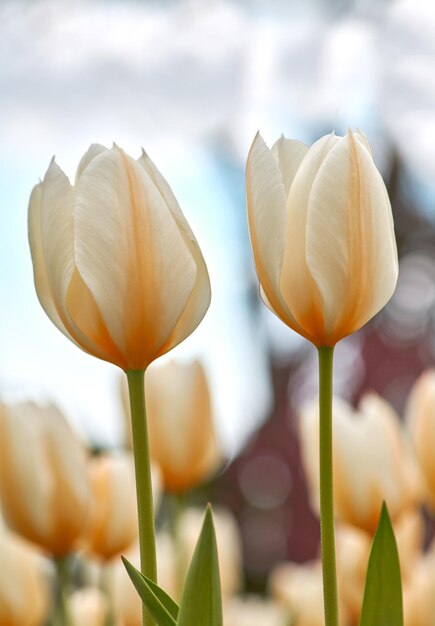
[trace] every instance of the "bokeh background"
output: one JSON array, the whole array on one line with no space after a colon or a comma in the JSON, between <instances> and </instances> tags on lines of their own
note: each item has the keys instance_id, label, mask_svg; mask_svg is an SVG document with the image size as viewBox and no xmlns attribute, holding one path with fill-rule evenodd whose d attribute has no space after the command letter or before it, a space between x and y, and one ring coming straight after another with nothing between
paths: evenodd
<instances>
[{"instance_id":1,"label":"bokeh background","mask_svg":"<svg viewBox=\"0 0 435 626\"><path fill-rule=\"evenodd\" d=\"M260 302L245 219L244 170L248 148L258 128L270 146L281 133L308 143L333 130L342 135L350 127L365 130L391 195L400 257L400 277L397 291L383 313L337 348L335 391L355 403L365 389L378 391L402 413L408 390L423 369L435 363L435 4L429 0L243 0L137 0L3 0L0 5L0 284L0 395L7 399L30 398L55 400L96 448L117 447L124 435L117 371L82 352L55 330L37 302L27 241L27 204L31 189L44 174L52 155L72 178L79 159L91 142L117 143L134 156L144 146L171 185L201 245L211 276L213 300L205 321L189 340L170 356L185 359L199 357L205 362L211 383L217 424L228 460L227 469L195 498L224 503L236 513L242 530L248 588L261 589L273 564L286 558L302 562L318 552L318 526L308 507L294 424L300 405L316 393L316 351L281 324Z\"/></svg>"}]
</instances>

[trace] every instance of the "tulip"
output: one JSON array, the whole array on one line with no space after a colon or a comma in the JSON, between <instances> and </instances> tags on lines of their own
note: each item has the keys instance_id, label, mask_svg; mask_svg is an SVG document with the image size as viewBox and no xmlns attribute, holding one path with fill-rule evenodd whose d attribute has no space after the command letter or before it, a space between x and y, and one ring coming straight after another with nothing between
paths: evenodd
<instances>
[{"instance_id":1,"label":"tulip","mask_svg":"<svg viewBox=\"0 0 435 626\"><path fill-rule=\"evenodd\" d=\"M406 419L413 447L424 483L425 499L432 509L435 510L435 456L434 452L435 432L435 370L428 370L422 374L415 384L411 391L406 412Z\"/></svg>"},{"instance_id":2,"label":"tulip","mask_svg":"<svg viewBox=\"0 0 435 626\"><path fill-rule=\"evenodd\" d=\"M166 181L146 154L135 160L114 144L111 150L94 143L80 161L73 186L53 159L42 182L33 188L29 206L29 237L34 270L35 286L40 303L51 320L66 336L88 353L115 364L125 370L143 370L152 361L178 344L194 330L204 316L210 301L209 278L200 249Z\"/></svg>"},{"instance_id":3,"label":"tulip","mask_svg":"<svg viewBox=\"0 0 435 626\"><path fill-rule=\"evenodd\" d=\"M334 500L337 517L342 521L371 533L375 532L383 500L387 503L389 513L393 519L415 503L419 496L419 486L418 475L401 429L399 419L390 405L375 393L364 395L361 401L357 412L348 404L338 399L334 401L333 439L334 445L333 459L335 482ZM318 439L318 409L313 405L302 411L299 427L303 461L308 481L311 501L314 509L318 510L319 485L316 446Z\"/></svg>"},{"instance_id":4,"label":"tulip","mask_svg":"<svg viewBox=\"0 0 435 626\"><path fill-rule=\"evenodd\" d=\"M337 530L337 562L338 584L339 596L346 607L352 622L359 623L360 613L364 591L366 575L372 539L367 533L351 526L340 524Z\"/></svg>"},{"instance_id":5,"label":"tulip","mask_svg":"<svg viewBox=\"0 0 435 626\"><path fill-rule=\"evenodd\" d=\"M106 626L107 622L108 603L106 598L100 590L90 587L77 590L71 594L69 606L70 606L70 616L71 626Z\"/></svg>"},{"instance_id":6,"label":"tulip","mask_svg":"<svg viewBox=\"0 0 435 626\"><path fill-rule=\"evenodd\" d=\"M137 537L138 530L137 525L134 470L133 458L129 454L119 455L105 455L94 457L89 461L89 469L91 489L91 505L83 539L85 546L88 551L106 561L126 550Z\"/></svg>"},{"instance_id":7,"label":"tulip","mask_svg":"<svg viewBox=\"0 0 435 626\"><path fill-rule=\"evenodd\" d=\"M324 606L322 590L322 573L320 561L314 561L299 565L292 563L285 563L278 566L272 571L269 581L269 587L273 597L289 609L294 626L324 626ZM339 604L340 624L348 625L348 616L346 606L340 599Z\"/></svg>"},{"instance_id":8,"label":"tulip","mask_svg":"<svg viewBox=\"0 0 435 626\"><path fill-rule=\"evenodd\" d=\"M403 596L404 612L404 622L405 626L433 626L435 609L435 553L431 550L428 554L421 558L415 567L411 578L405 583Z\"/></svg>"},{"instance_id":9,"label":"tulip","mask_svg":"<svg viewBox=\"0 0 435 626\"><path fill-rule=\"evenodd\" d=\"M5 626L42 626L45 622L48 615L49 601L49 590L43 567L43 560L40 554L21 539L0 527L0 625Z\"/></svg>"},{"instance_id":10,"label":"tulip","mask_svg":"<svg viewBox=\"0 0 435 626\"><path fill-rule=\"evenodd\" d=\"M56 557L62 557L71 552L83 528L89 505L89 489L86 466L86 454L85 447L72 430L64 417L56 407L25 403L13 405L1 405L0 410L0 493L4 515L7 522L16 532L45 549Z\"/></svg>"},{"instance_id":11,"label":"tulip","mask_svg":"<svg viewBox=\"0 0 435 626\"><path fill-rule=\"evenodd\" d=\"M169 351L192 333L204 316L210 301L210 286L207 270L199 247L168 184L145 153L136 161L115 145L110 149L93 144L79 163L73 186L53 159L42 182L33 188L29 206L29 236L37 295L43 308L56 326L77 345L90 354L119 366L127 373L131 403L142 572L155 581L156 571L153 506L143 381L144 371L152 361ZM144 608L143 626L154 626L154 620Z\"/></svg>"},{"instance_id":12,"label":"tulip","mask_svg":"<svg viewBox=\"0 0 435 626\"><path fill-rule=\"evenodd\" d=\"M271 600L266 600L258 596L251 595L243 598L234 597L228 600L224 606L224 618L225 626L256 626L259 624L270 626L288 626L289 622L287 610Z\"/></svg>"},{"instance_id":13,"label":"tulip","mask_svg":"<svg viewBox=\"0 0 435 626\"><path fill-rule=\"evenodd\" d=\"M341 339L359 329L385 305L394 291L398 274L397 254L390 203L383 181L373 161L368 143L362 133L349 133L343 138L333 134L323 137L310 148L297 141L281 138L269 149L259 134L255 137L247 160L247 199L249 228L256 269L260 281L262 296L269 308L287 325L317 346L333 346Z\"/></svg>"},{"instance_id":14,"label":"tulip","mask_svg":"<svg viewBox=\"0 0 435 626\"><path fill-rule=\"evenodd\" d=\"M150 451L151 458L160 467L165 492L179 493L193 488L208 478L217 468L221 459L220 450L213 421L212 407L209 389L204 370L200 362L183 363L173 361L162 366L154 366L148 369L146 376L146 389Z\"/></svg>"}]
</instances>

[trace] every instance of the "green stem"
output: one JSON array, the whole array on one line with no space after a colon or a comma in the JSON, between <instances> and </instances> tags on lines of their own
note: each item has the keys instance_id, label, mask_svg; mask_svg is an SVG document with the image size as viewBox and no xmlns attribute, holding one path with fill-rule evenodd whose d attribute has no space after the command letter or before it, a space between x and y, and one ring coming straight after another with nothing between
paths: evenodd
<instances>
[{"instance_id":1,"label":"green stem","mask_svg":"<svg viewBox=\"0 0 435 626\"><path fill-rule=\"evenodd\" d=\"M153 581L157 582L156 549L155 542L154 519L150 462L145 400L144 370L128 370L127 373L130 401L134 460L135 464L136 486L139 527L140 555L141 563L141 572ZM142 616L143 626L156 626L154 621L143 604Z\"/></svg>"},{"instance_id":2,"label":"green stem","mask_svg":"<svg viewBox=\"0 0 435 626\"><path fill-rule=\"evenodd\" d=\"M54 618L54 626L71 626L72 623L69 611L67 598L69 589L69 570L68 572L69 561L67 556L63 557L58 557L54 558L54 562L57 576L57 581L55 605Z\"/></svg>"},{"instance_id":3,"label":"green stem","mask_svg":"<svg viewBox=\"0 0 435 626\"><path fill-rule=\"evenodd\" d=\"M183 591L186 572L186 559L185 548L180 535L180 525L183 513L185 509L185 498L184 494L173 494L170 498L171 509L170 512L170 525L172 538L175 550L175 582L177 599L180 599Z\"/></svg>"},{"instance_id":4,"label":"green stem","mask_svg":"<svg viewBox=\"0 0 435 626\"><path fill-rule=\"evenodd\" d=\"M320 501L321 523L321 542L324 600L325 626L338 626L338 610L334 523L333 484L332 428L333 365L333 357L334 347L319 347L319 408L320 430Z\"/></svg>"},{"instance_id":5,"label":"green stem","mask_svg":"<svg viewBox=\"0 0 435 626\"><path fill-rule=\"evenodd\" d=\"M112 572L110 566L103 564L101 568L100 585L101 590L104 594L107 602L107 607L105 619L105 626L115 626L114 610L113 609L111 576Z\"/></svg>"}]
</instances>

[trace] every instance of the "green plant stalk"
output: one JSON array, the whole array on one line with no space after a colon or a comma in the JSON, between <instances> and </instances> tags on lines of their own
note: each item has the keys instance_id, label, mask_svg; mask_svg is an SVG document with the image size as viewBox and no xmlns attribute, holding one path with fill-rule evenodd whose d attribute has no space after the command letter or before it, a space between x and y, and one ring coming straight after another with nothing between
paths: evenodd
<instances>
[{"instance_id":1,"label":"green plant stalk","mask_svg":"<svg viewBox=\"0 0 435 626\"><path fill-rule=\"evenodd\" d=\"M185 509L185 494L173 494L170 499L170 526L171 534L175 550L175 573L176 599L180 600L184 586L185 578L187 573L185 564L186 556L185 549L180 532L180 525L183 513Z\"/></svg>"},{"instance_id":2,"label":"green plant stalk","mask_svg":"<svg viewBox=\"0 0 435 626\"><path fill-rule=\"evenodd\" d=\"M112 584L111 576L112 572L111 567L104 563L101 569L100 586L101 590L104 594L107 602L106 614L105 619L105 626L115 626L115 621L114 612L111 589L112 589Z\"/></svg>"},{"instance_id":3,"label":"green plant stalk","mask_svg":"<svg viewBox=\"0 0 435 626\"><path fill-rule=\"evenodd\" d=\"M55 565L57 577L57 581L54 611L54 617L53 622L54 626L71 626L72 622L70 617L67 598L69 586L68 556L56 557L53 559Z\"/></svg>"},{"instance_id":4,"label":"green plant stalk","mask_svg":"<svg viewBox=\"0 0 435 626\"><path fill-rule=\"evenodd\" d=\"M320 436L320 501L321 541L325 626L338 626L339 621L338 614L337 584L335 546L334 519L333 488L332 422L333 370L333 347L322 346L318 349L319 359L319 414L320 426L319 430Z\"/></svg>"},{"instance_id":5,"label":"green plant stalk","mask_svg":"<svg viewBox=\"0 0 435 626\"><path fill-rule=\"evenodd\" d=\"M154 518L151 475L148 435L145 400L145 389L144 370L128 370L127 375L130 401L133 447L135 468L139 531L141 572L153 581L157 583L156 549L155 540ZM155 626L155 622L143 604L142 615L143 626Z\"/></svg>"}]
</instances>

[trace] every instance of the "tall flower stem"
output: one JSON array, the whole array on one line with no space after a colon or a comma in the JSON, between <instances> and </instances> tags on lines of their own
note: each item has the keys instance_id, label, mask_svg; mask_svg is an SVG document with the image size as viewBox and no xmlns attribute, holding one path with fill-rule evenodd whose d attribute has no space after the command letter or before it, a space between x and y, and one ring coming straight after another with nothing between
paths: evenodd
<instances>
[{"instance_id":1,"label":"tall flower stem","mask_svg":"<svg viewBox=\"0 0 435 626\"><path fill-rule=\"evenodd\" d=\"M69 572L68 570L69 564L67 555L64 557L58 557L54 558L54 562L56 570L57 580L54 614L54 626L71 626L72 622L70 617L67 597L68 596L69 582Z\"/></svg>"},{"instance_id":2,"label":"tall flower stem","mask_svg":"<svg viewBox=\"0 0 435 626\"><path fill-rule=\"evenodd\" d=\"M321 544L324 598L325 626L338 626L338 610L334 520L333 489L332 425L333 368L333 357L334 347L319 347L319 399L320 439L320 501L321 523Z\"/></svg>"},{"instance_id":3,"label":"tall flower stem","mask_svg":"<svg viewBox=\"0 0 435 626\"><path fill-rule=\"evenodd\" d=\"M145 400L145 391L144 370L128 370L127 375L130 401L133 447L135 468L139 531L141 567L141 572L153 581L157 581L156 553L151 473ZM144 626L156 626L154 621L143 604L142 622Z\"/></svg>"}]
</instances>

